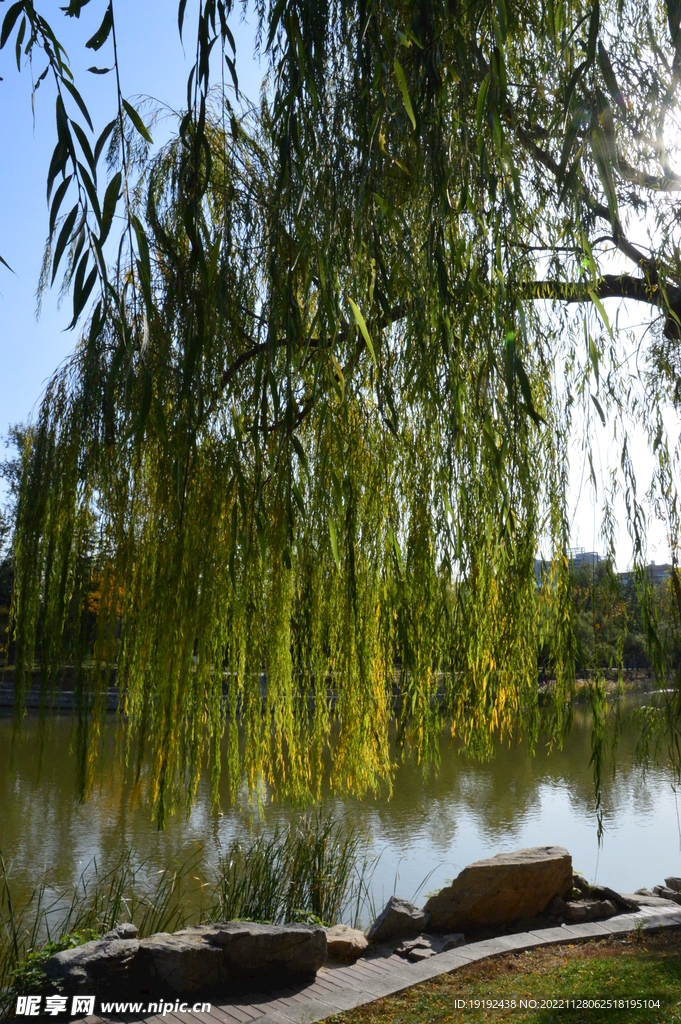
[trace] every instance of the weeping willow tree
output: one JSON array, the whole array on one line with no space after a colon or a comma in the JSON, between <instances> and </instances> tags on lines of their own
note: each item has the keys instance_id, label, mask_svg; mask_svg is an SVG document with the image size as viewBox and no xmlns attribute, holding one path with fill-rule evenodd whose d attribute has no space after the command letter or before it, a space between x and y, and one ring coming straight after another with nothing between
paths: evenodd
<instances>
[{"instance_id":1,"label":"weeping willow tree","mask_svg":"<svg viewBox=\"0 0 681 1024\"><path fill-rule=\"evenodd\" d=\"M630 448L635 432L650 441L654 508L666 521L674 563L672 633L679 628L677 453L663 416L681 405L681 275L678 156L681 5L638 1L281 0L251 4L269 73L257 107L239 95L230 0L199 0L187 105L168 144L152 149L151 125L121 91L113 0L88 45L110 68L116 115L97 137L54 30L31 0L19 0L5 14L0 44L13 43L17 62L42 60L56 90L57 143L48 173L49 233L43 280L71 291L78 346L49 383L25 445L14 541L17 721L37 658L46 703L65 662L73 668L79 709L80 786L87 793L99 748L104 694L115 677L131 762L162 823L177 802L191 803L202 770L210 766L216 799L224 729L231 785L245 778L252 792L266 779L297 800L316 798L327 773L335 790L362 795L392 781L389 727L396 717L399 740L428 764L445 725L474 756L486 757L500 739L536 738L543 717L556 743L569 727L574 688L574 639L569 567L569 446L576 429L592 444L595 417L607 423L621 456L606 496L605 538L613 550L615 502L625 498L638 591L657 680L669 690L642 723L643 752L660 743L678 770L681 681L669 665L674 638L658 629L646 568L646 516ZM605 299L633 300L649 318L646 333L620 329ZM551 636L551 685L539 707L536 648ZM598 774L603 756L603 700L596 679L594 757ZM539 599L533 560L540 547L550 555ZM79 17L90 0L70 0L65 17ZM179 31L187 41L186 0L180 0Z\"/></svg>"}]
</instances>

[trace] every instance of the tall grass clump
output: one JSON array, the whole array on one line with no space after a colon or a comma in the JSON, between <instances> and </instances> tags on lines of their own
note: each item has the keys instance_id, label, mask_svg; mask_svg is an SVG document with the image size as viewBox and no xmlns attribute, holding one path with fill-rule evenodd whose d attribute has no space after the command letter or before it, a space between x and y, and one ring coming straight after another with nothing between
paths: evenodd
<instances>
[{"instance_id":1,"label":"tall grass clump","mask_svg":"<svg viewBox=\"0 0 681 1024\"><path fill-rule=\"evenodd\" d=\"M367 882L370 871L370 861L362 846L361 834L317 812L282 830L277 827L272 835L258 838L246 849L236 840L220 859L213 916L215 920L248 919L273 922L312 921L327 924L338 923L345 914L356 923L367 898Z\"/></svg>"}]
</instances>

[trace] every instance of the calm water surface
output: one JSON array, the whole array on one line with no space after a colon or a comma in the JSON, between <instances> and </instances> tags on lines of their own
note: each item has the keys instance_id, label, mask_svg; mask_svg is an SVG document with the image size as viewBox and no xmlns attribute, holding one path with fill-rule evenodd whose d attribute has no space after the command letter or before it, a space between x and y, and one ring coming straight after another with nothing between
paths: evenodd
<instances>
[{"instance_id":1,"label":"calm water surface","mask_svg":"<svg viewBox=\"0 0 681 1024\"><path fill-rule=\"evenodd\" d=\"M374 902L380 907L392 892L410 899L432 871L416 902L474 860L516 847L549 844L565 845L572 854L574 866L588 877L626 892L657 883L670 874L681 875L680 836L676 800L669 772L660 767L644 775L634 764L635 736L625 728L619 751L616 775L605 782L605 837L599 854L589 757L591 731L585 718L579 717L564 750L547 755L545 747L529 758L524 748L500 751L492 762L480 766L463 758L446 738L442 738L440 771L424 776L421 767L408 761L397 767L392 799L341 800L328 795L323 806L339 819L357 822L371 839L373 854L381 854L372 881ZM102 867L114 861L126 845L134 848L149 870L161 869L203 847L201 871L208 876L220 853L235 836L246 840L255 832L294 819L298 813L287 804L267 801L262 818L251 810L246 795L230 806L227 783L222 786L222 813L211 814L208 780L201 783L197 801L188 819L179 811L162 834L156 831L148 805L131 803L129 779L116 756L108 756L91 798L82 806L74 800L74 760L71 750L71 722L66 717L48 724L41 771L38 760L38 720L29 717L12 749L12 720L0 719L0 849L17 883L35 881L47 871L54 882L72 882L94 857ZM113 719L107 728L107 747L114 755L116 726Z\"/></svg>"}]
</instances>

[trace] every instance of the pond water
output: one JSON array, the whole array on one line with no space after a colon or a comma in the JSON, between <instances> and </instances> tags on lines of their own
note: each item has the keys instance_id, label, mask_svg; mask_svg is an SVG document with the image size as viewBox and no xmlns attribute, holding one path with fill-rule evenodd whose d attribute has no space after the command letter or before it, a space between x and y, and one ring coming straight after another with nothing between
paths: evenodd
<instances>
[{"instance_id":1,"label":"pond water","mask_svg":"<svg viewBox=\"0 0 681 1024\"><path fill-rule=\"evenodd\" d=\"M644 774L634 764L635 734L625 727L619 748L616 774L606 779L604 790L604 839L599 852L590 758L590 727L585 715L579 715L564 749L548 754L542 745L531 758L524 747L500 751L492 761L482 765L463 758L447 737L442 739L440 772L424 774L411 760L397 766L392 797L357 801L326 796L323 807L337 818L359 824L371 841L372 853L380 856L372 877L373 900L378 909L393 892L410 900L421 886L417 902L455 876L466 864L497 852L525 846L559 844L572 853L574 867L588 878L627 892L661 882L666 875L681 875L680 833L676 799L669 771L660 766ZM0 719L0 850L17 884L35 882L47 871L54 882L72 882L95 856L102 867L115 860L126 845L132 847L151 871L163 868L202 848L201 872L208 876L220 853L235 836L246 840L255 832L292 820L299 812L284 803L267 800L261 819L250 807L245 794L232 806L224 783L221 813L211 813L208 780L202 781L192 815L175 814L162 834L156 831L148 805L131 803L130 785L119 759L111 757L101 766L93 796L83 805L74 800L74 759L71 749L72 728L68 717L48 723L40 768L37 719L28 717L13 745L11 719ZM107 727L107 747L113 752L116 724L112 718Z\"/></svg>"}]
</instances>

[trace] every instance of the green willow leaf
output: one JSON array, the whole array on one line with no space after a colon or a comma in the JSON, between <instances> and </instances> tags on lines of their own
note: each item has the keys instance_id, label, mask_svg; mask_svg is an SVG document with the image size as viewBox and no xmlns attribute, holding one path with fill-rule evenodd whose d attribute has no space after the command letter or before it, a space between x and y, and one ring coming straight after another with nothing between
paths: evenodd
<instances>
[{"instance_id":1,"label":"green willow leaf","mask_svg":"<svg viewBox=\"0 0 681 1024\"><path fill-rule=\"evenodd\" d=\"M621 93L609 55L603 43L599 40L598 47L598 61L605 84L614 102L624 110L626 109L626 104Z\"/></svg>"},{"instance_id":2,"label":"green willow leaf","mask_svg":"<svg viewBox=\"0 0 681 1024\"><path fill-rule=\"evenodd\" d=\"M487 94L491 78L489 71L481 83L478 95L476 113L476 133L479 134L481 130L484 114Z\"/></svg>"},{"instance_id":3,"label":"green willow leaf","mask_svg":"<svg viewBox=\"0 0 681 1024\"><path fill-rule=\"evenodd\" d=\"M69 155L67 146L63 140L59 139L53 153L48 173L47 184L47 201L49 203L54 182L58 175L65 170Z\"/></svg>"},{"instance_id":4,"label":"green willow leaf","mask_svg":"<svg viewBox=\"0 0 681 1024\"><path fill-rule=\"evenodd\" d=\"M26 19L24 15L22 19L17 36L15 46L15 54L17 69L19 73L21 70L21 50L26 28Z\"/></svg>"},{"instance_id":5,"label":"green willow leaf","mask_svg":"<svg viewBox=\"0 0 681 1024\"><path fill-rule=\"evenodd\" d=\"M149 132L136 109L129 103L125 100L122 100L123 106L130 119L138 132L146 142L152 144L153 142L152 138Z\"/></svg>"},{"instance_id":6,"label":"green willow leaf","mask_svg":"<svg viewBox=\"0 0 681 1024\"><path fill-rule=\"evenodd\" d=\"M591 398L594 405L598 413L603 426L607 425L604 413L599 401L595 395L591 394Z\"/></svg>"},{"instance_id":7,"label":"green willow leaf","mask_svg":"<svg viewBox=\"0 0 681 1024\"><path fill-rule=\"evenodd\" d=\"M113 21L113 17L111 3L109 3L106 9L102 22L97 30L94 34L86 43L86 48L98 51L105 43L111 31Z\"/></svg>"},{"instance_id":8,"label":"green willow leaf","mask_svg":"<svg viewBox=\"0 0 681 1024\"><path fill-rule=\"evenodd\" d=\"M612 331L609 320L602 302L596 293L593 289L589 289L588 292L591 300L598 311L609 334L612 336Z\"/></svg>"},{"instance_id":9,"label":"green willow leaf","mask_svg":"<svg viewBox=\"0 0 681 1024\"><path fill-rule=\"evenodd\" d=\"M182 41L182 38L187 0L179 0L178 11L178 28L180 40Z\"/></svg>"},{"instance_id":10,"label":"green willow leaf","mask_svg":"<svg viewBox=\"0 0 681 1024\"><path fill-rule=\"evenodd\" d=\"M587 66L591 66L594 62L600 22L600 9L599 0L594 0L593 6L590 19L587 46L587 56L586 58Z\"/></svg>"},{"instance_id":11,"label":"green willow leaf","mask_svg":"<svg viewBox=\"0 0 681 1024\"><path fill-rule=\"evenodd\" d=\"M589 334L589 355L598 386L599 380L599 358L598 351L594 342Z\"/></svg>"},{"instance_id":12,"label":"green willow leaf","mask_svg":"<svg viewBox=\"0 0 681 1024\"><path fill-rule=\"evenodd\" d=\"M79 203L76 203L66 218L59 234L55 249L52 266L52 273L51 282L53 285L60 261L66 246L71 236L79 209Z\"/></svg>"},{"instance_id":13,"label":"green willow leaf","mask_svg":"<svg viewBox=\"0 0 681 1024\"><path fill-rule=\"evenodd\" d=\"M267 43L265 50L269 51L274 40L281 17L285 8L286 0L277 0L274 8L270 16L270 25Z\"/></svg>"},{"instance_id":14,"label":"green willow leaf","mask_svg":"<svg viewBox=\"0 0 681 1024\"><path fill-rule=\"evenodd\" d=\"M56 221L60 207L72 179L72 175L68 175L59 186L55 194L50 212L49 231L49 238L51 239L53 235Z\"/></svg>"},{"instance_id":15,"label":"green willow leaf","mask_svg":"<svg viewBox=\"0 0 681 1024\"><path fill-rule=\"evenodd\" d=\"M106 126L101 133L95 145L94 156L95 166L98 162L103 148L116 125L118 119L114 117Z\"/></svg>"},{"instance_id":16,"label":"green willow leaf","mask_svg":"<svg viewBox=\"0 0 681 1024\"><path fill-rule=\"evenodd\" d=\"M376 359L373 345L365 322L362 313L352 299L348 296L348 301L350 305L353 315L359 327L375 367L376 367Z\"/></svg>"},{"instance_id":17,"label":"green willow leaf","mask_svg":"<svg viewBox=\"0 0 681 1024\"><path fill-rule=\"evenodd\" d=\"M110 230L121 189L122 177L120 170L112 178L107 187L105 194L102 211L102 218L99 242L102 246L107 238Z\"/></svg>"},{"instance_id":18,"label":"green willow leaf","mask_svg":"<svg viewBox=\"0 0 681 1024\"><path fill-rule=\"evenodd\" d=\"M93 131L93 125L87 108L80 94L74 85L66 79L63 80L63 85L71 95L73 97L86 120L91 131Z\"/></svg>"},{"instance_id":19,"label":"green willow leaf","mask_svg":"<svg viewBox=\"0 0 681 1024\"><path fill-rule=\"evenodd\" d=\"M3 20L2 28L0 32L0 49L3 49L6 44L19 16L25 8L24 0L17 0L8 10Z\"/></svg>"},{"instance_id":20,"label":"green willow leaf","mask_svg":"<svg viewBox=\"0 0 681 1024\"><path fill-rule=\"evenodd\" d=\"M93 211L101 230L101 212L96 189L89 172L87 168L79 161L78 166L82 181L87 193Z\"/></svg>"},{"instance_id":21,"label":"green willow leaf","mask_svg":"<svg viewBox=\"0 0 681 1024\"><path fill-rule=\"evenodd\" d=\"M80 125L72 120L71 124L88 164L92 175L96 175L96 166L94 158L88 139Z\"/></svg>"},{"instance_id":22,"label":"green willow leaf","mask_svg":"<svg viewBox=\"0 0 681 1024\"><path fill-rule=\"evenodd\" d=\"M414 132L416 129L416 123L414 113L405 75L398 59L395 57L393 66L396 79L401 92L404 106L412 125Z\"/></svg>"},{"instance_id":23,"label":"green willow leaf","mask_svg":"<svg viewBox=\"0 0 681 1024\"><path fill-rule=\"evenodd\" d=\"M335 523L333 519L329 516L328 523L329 535L330 537L332 552L335 564L338 571L340 572L340 562L338 549L337 534Z\"/></svg>"}]
</instances>

